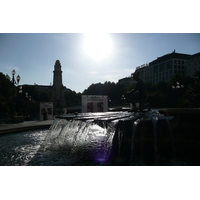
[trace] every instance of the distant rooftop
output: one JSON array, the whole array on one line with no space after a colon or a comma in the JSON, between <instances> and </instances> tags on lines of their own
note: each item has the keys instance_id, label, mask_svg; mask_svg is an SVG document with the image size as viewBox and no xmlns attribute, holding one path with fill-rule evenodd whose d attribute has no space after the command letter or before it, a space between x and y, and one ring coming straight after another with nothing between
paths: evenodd
<instances>
[{"instance_id":1,"label":"distant rooftop","mask_svg":"<svg viewBox=\"0 0 200 200\"><path fill-rule=\"evenodd\" d=\"M188 54L176 53L175 50L171 53L167 54L160 57L157 57L157 59L152 61L152 62L149 63L149 65L153 65L159 63L163 61L165 61L169 59L175 58L180 59L186 59L190 57L192 55Z\"/></svg>"},{"instance_id":2,"label":"distant rooftop","mask_svg":"<svg viewBox=\"0 0 200 200\"><path fill-rule=\"evenodd\" d=\"M194 54L189 57L189 59L192 58L200 56L200 52L195 54Z\"/></svg>"}]
</instances>

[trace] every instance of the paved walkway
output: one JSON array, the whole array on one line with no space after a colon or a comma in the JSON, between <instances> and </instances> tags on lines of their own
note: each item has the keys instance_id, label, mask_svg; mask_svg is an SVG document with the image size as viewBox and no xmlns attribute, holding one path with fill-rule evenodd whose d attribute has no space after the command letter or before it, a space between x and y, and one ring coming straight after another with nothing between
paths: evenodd
<instances>
[{"instance_id":1,"label":"paved walkway","mask_svg":"<svg viewBox=\"0 0 200 200\"><path fill-rule=\"evenodd\" d=\"M54 120L46 120L44 121L26 121L19 123L12 123L4 124L0 124L0 135L8 133L14 133L24 131L39 129L43 129L48 128L50 127Z\"/></svg>"}]
</instances>

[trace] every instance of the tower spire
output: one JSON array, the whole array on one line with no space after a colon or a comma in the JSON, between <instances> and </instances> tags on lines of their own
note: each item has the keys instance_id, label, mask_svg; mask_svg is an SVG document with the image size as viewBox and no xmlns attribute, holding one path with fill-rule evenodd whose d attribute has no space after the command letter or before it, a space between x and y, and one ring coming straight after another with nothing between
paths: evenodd
<instances>
[{"instance_id":1,"label":"tower spire","mask_svg":"<svg viewBox=\"0 0 200 200\"><path fill-rule=\"evenodd\" d=\"M62 81L62 74L61 65L59 60L56 60L54 67L54 69L53 74L54 72L53 81L53 86L58 87L59 87L63 86Z\"/></svg>"},{"instance_id":2,"label":"tower spire","mask_svg":"<svg viewBox=\"0 0 200 200\"><path fill-rule=\"evenodd\" d=\"M54 67L53 75L53 79L52 94L52 100L54 104L55 109L60 109L65 107L66 105L64 95L64 87L62 83L62 74L61 65L59 60L56 60Z\"/></svg>"}]
</instances>

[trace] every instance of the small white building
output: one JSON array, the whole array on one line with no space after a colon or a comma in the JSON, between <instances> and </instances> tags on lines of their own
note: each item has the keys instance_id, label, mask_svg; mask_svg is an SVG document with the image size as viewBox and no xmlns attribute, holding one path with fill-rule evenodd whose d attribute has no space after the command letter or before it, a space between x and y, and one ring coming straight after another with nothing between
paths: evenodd
<instances>
[{"instance_id":1,"label":"small white building","mask_svg":"<svg viewBox=\"0 0 200 200\"><path fill-rule=\"evenodd\" d=\"M40 120L52 120L54 119L53 114L53 102L41 102L40 105Z\"/></svg>"},{"instance_id":2,"label":"small white building","mask_svg":"<svg viewBox=\"0 0 200 200\"><path fill-rule=\"evenodd\" d=\"M82 113L93 112L107 112L108 110L108 98L107 96L95 95L82 95Z\"/></svg>"}]
</instances>

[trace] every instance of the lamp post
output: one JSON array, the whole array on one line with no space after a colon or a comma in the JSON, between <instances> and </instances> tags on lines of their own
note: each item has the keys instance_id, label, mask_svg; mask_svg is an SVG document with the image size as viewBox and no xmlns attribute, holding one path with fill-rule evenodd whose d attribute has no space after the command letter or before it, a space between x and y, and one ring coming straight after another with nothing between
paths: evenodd
<instances>
[{"instance_id":1,"label":"lamp post","mask_svg":"<svg viewBox=\"0 0 200 200\"><path fill-rule=\"evenodd\" d=\"M122 94L121 101L123 103L124 103L126 99L127 98L123 95Z\"/></svg>"},{"instance_id":2,"label":"lamp post","mask_svg":"<svg viewBox=\"0 0 200 200\"><path fill-rule=\"evenodd\" d=\"M22 90L22 86L20 86L19 89L19 93L20 93L24 92Z\"/></svg>"},{"instance_id":3,"label":"lamp post","mask_svg":"<svg viewBox=\"0 0 200 200\"><path fill-rule=\"evenodd\" d=\"M19 75L16 77L16 81L15 78L16 71L14 69L12 72L12 80L10 80L10 78L8 74L6 74L6 78L10 81L12 82L13 86L13 90L12 94L13 92L12 97L13 103L12 112L12 116L13 118L16 113L15 109L14 94L14 89L15 85L18 85L20 80L21 79Z\"/></svg>"},{"instance_id":4,"label":"lamp post","mask_svg":"<svg viewBox=\"0 0 200 200\"><path fill-rule=\"evenodd\" d=\"M175 85L172 85L172 89L177 89L176 95L176 99L178 100L179 97L180 99L181 94L180 93L180 89L184 89L184 85L180 84L181 83L177 81ZM179 101L177 101L177 102L178 102ZM177 104L177 103L176 102L176 104Z\"/></svg>"},{"instance_id":5,"label":"lamp post","mask_svg":"<svg viewBox=\"0 0 200 200\"><path fill-rule=\"evenodd\" d=\"M172 89L177 89L184 88L184 85L180 85L180 84L177 80L176 85L172 85Z\"/></svg>"}]
</instances>

